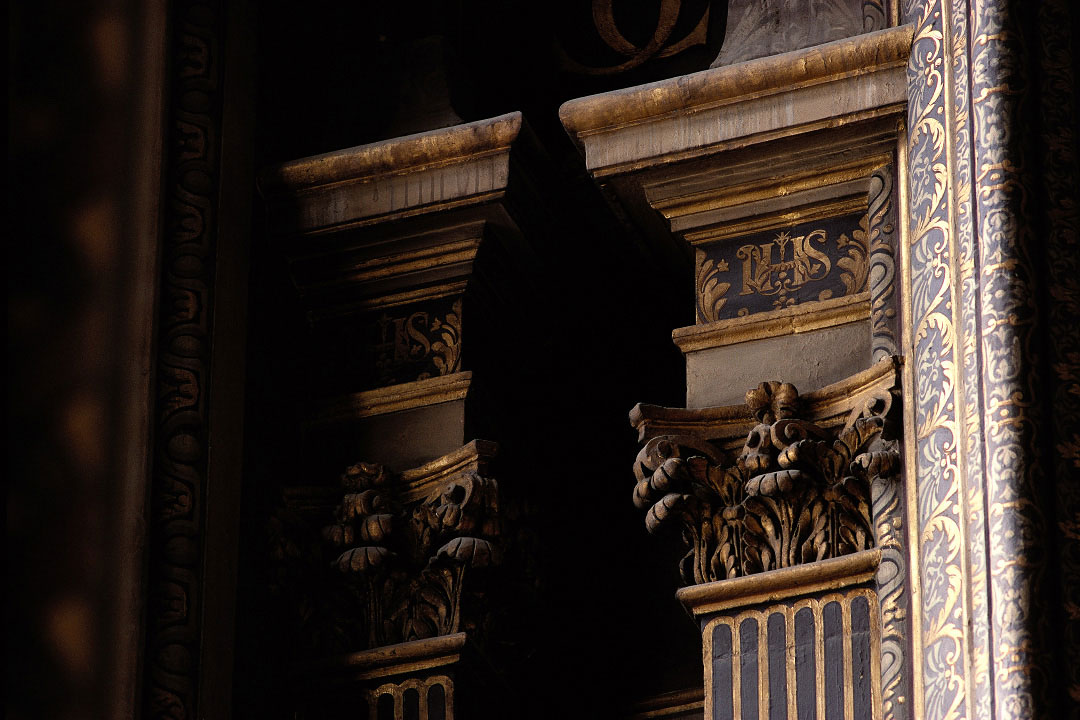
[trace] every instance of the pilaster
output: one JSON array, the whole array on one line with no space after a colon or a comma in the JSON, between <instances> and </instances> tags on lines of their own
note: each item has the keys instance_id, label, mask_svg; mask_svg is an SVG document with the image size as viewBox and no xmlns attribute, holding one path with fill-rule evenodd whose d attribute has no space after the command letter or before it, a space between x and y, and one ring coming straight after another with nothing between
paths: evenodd
<instances>
[{"instance_id":1,"label":"pilaster","mask_svg":"<svg viewBox=\"0 0 1080 720\"><path fill-rule=\"evenodd\" d=\"M545 171L545 160L518 112L286 163L264 173L261 182L274 241L285 256L309 326L308 368L311 397L303 425L308 478L285 490L284 504L275 522L275 561L283 574L280 605L292 614L299 659L295 675L299 710L315 718L363 705L372 718L436 718L500 716L503 678L488 659L499 614L511 606L486 594L489 576L515 574L513 532L504 532L507 520L519 513L521 494L511 462L494 467L499 439L520 435L519 378L543 365L544 348L533 302L541 273L534 239L543 237L544 211L531 189ZM467 696L482 685L486 701L470 708Z\"/></svg>"}]
</instances>

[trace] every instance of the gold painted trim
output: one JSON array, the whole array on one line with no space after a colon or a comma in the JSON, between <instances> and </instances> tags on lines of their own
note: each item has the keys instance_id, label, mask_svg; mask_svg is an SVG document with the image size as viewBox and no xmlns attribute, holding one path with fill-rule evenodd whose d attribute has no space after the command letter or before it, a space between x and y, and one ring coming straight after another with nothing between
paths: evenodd
<instances>
[{"instance_id":1,"label":"gold painted trim","mask_svg":"<svg viewBox=\"0 0 1080 720\"><path fill-rule=\"evenodd\" d=\"M452 164L508 149L518 137L522 127L522 116L519 111L470 123L382 141L291 161L270 169L261 176L260 185L269 194L280 192L308 192L315 188L368 179L383 175L393 175Z\"/></svg>"},{"instance_id":2,"label":"gold painted trim","mask_svg":"<svg viewBox=\"0 0 1080 720\"><path fill-rule=\"evenodd\" d=\"M903 402L903 423L905 518L907 532L908 566L907 570L909 635L911 654L904 668L910 675L912 718L923 718L925 713L923 662L924 653L921 572L922 534L920 530L918 492L918 458L916 402ZM900 122L898 130L897 155L897 187L898 197L900 282L899 299L902 312L901 332L902 336L901 353L914 356L913 282L911 262L910 205L908 134L906 123ZM903 398L914 400L916 387L914 363L905 363L902 375Z\"/></svg>"},{"instance_id":3,"label":"gold painted trim","mask_svg":"<svg viewBox=\"0 0 1080 720\"><path fill-rule=\"evenodd\" d=\"M702 656L705 679L705 718L713 718L716 701L713 668L713 632L718 625L725 625L730 629L732 641L732 666L731 670L733 717L742 718L742 702L752 703L756 699L758 718L769 716L770 689L767 679L768 646L766 641L768 621L772 615L781 615L784 619L787 640L785 650L785 674L787 678L786 720L797 720L794 628L796 615L805 608L813 615L814 639L814 703L817 720L826 720L825 694L824 610L829 604L836 603L840 606L842 629L841 659L844 688L842 713L835 718L852 718L854 713L854 699L851 693L850 679L852 675L851 622L854 601L861 597L867 600L869 619L869 647L871 663L870 691L871 699L870 715L873 720L881 720L882 712L880 701L880 674L874 670L873 658L881 653L880 634L876 631L881 621L879 600L873 588L856 588L851 590L800 599L790 604L770 604L747 609L737 613L727 613L709 620L702 626ZM758 693L756 698L743 698L741 687L741 657L742 623L750 619L757 623Z\"/></svg>"},{"instance_id":4,"label":"gold painted trim","mask_svg":"<svg viewBox=\"0 0 1080 720\"><path fill-rule=\"evenodd\" d=\"M582 137L632 125L669 115L679 115L731 104L891 68L906 67L914 30L913 26L906 26L883 30L804 49L762 58L627 89L572 100L564 103L559 112L560 119L573 140L581 147Z\"/></svg>"},{"instance_id":5,"label":"gold painted trim","mask_svg":"<svg viewBox=\"0 0 1080 720\"><path fill-rule=\"evenodd\" d=\"M472 376L470 370L449 375L393 385L383 388L355 393L330 400L318 407L309 423L314 426L354 420L424 407L464 399L470 387Z\"/></svg>"},{"instance_id":6,"label":"gold painted trim","mask_svg":"<svg viewBox=\"0 0 1080 720\"><path fill-rule=\"evenodd\" d=\"M871 549L836 558L725 580L684 587L677 591L676 597L695 618L715 612L759 604L776 602L785 599L864 583L873 579L880 561L881 552L877 549Z\"/></svg>"},{"instance_id":7,"label":"gold painted trim","mask_svg":"<svg viewBox=\"0 0 1080 720\"><path fill-rule=\"evenodd\" d=\"M437 675L424 678L409 678L399 682L386 683L373 690L367 692L368 698L369 720L380 720L378 704L380 696L388 695L393 699L394 707L394 718L404 718L404 696L406 691L412 689L417 690L419 698L418 717L422 719L429 718L428 692L433 686L438 685L443 687L445 700L444 715L445 720L453 720L453 683L449 676L442 675Z\"/></svg>"},{"instance_id":8,"label":"gold painted trim","mask_svg":"<svg viewBox=\"0 0 1080 720\"><path fill-rule=\"evenodd\" d=\"M459 662L467 640L466 632L421 640L417 640L309 662L299 667L296 673L306 676L342 675L347 674L351 679L362 680L394 676L452 664Z\"/></svg>"},{"instance_id":9,"label":"gold painted trim","mask_svg":"<svg viewBox=\"0 0 1080 720\"><path fill-rule=\"evenodd\" d=\"M806 303L788 308L676 329L672 332L672 340L684 354L692 352L757 340L796 334L870 319L870 296L867 292L823 301Z\"/></svg>"}]
</instances>

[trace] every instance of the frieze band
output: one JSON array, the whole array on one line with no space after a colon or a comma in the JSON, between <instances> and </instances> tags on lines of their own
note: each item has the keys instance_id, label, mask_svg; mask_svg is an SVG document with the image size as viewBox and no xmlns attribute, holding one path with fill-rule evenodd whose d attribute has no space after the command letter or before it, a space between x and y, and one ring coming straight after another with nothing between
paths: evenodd
<instances>
[{"instance_id":1,"label":"frieze band","mask_svg":"<svg viewBox=\"0 0 1080 720\"><path fill-rule=\"evenodd\" d=\"M855 295L866 291L869 268L868 217L859 213L810 223L804 223L699 247L696 276L698 323L704 323L792 307L797 304Z\"/></svg>"}]
</instances>

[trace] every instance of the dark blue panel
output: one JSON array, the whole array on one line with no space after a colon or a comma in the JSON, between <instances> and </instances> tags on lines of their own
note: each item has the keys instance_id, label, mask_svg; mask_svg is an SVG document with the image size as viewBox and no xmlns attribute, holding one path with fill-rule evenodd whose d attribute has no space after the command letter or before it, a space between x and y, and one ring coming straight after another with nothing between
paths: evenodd
<instances>
[{"instance_id":1,"label":"dark blue panel","mask_svg":"<svg viewBox=\"0 0 1080 720\"><path fill-rule=\"evenodd\" d=\"M759 690L758 685L758 622L754 619L746 619L739 625L741 688L741 720L759 720L758 707Z\"/></svg>"},{"instance_id":2,"label":"dark blue panel","mask_svg":"<svg viewBox=\"0 0 1080 720\"><path fill-rule=\"evenodd\" d=\"M815 642L814 619L812 609L803 607L795 614L795 651L797 720L815 720L816 690Z\"/></svg>"},{"instance_id":3,"label":"dark blue panel","mask_svg":"<svg viewBox=\"0 0 1080 720\"><path fill-rule=\"evenodd\" d=\"M732 668L732 635L731 628L725 624L717 624L714 628L712 634L712 679L713 701L713 720L734 720L733 705Z\"/></svg>"},{"instance_id":4,"label":"dark blue panel","mask_svg":"<svg viewBox=\"0 0 1080 720\"><path fill-rule=\"evenodd\" d=\"M395 716L394 699L392 695L384 694L378 697L377 706L377 716L378 720L395 720Z\"/></svg>"},{"instance_id":5,"label":"dark blue panel","mask_svg":"<svg viewBox=\"0 0 1080 720\"><path fill-rule=\"evenodd\" d=\"M830 602L825 605L822 612L822 619L824 635L825 714L827 718L843 718L844 685L843 662L843 646L845 641L842 625L842 608L838 602Z\"/></svg>"},{"instance_id":6,"label":"dark blue panel","mask_svg":"<svg viewBox=\"0 0 1080 720\"><path fill-rule=\"evenodd\" d=\"M769 616L767 625L768 661L769 720L787 720L786 627L786 617L780 613L774 613Z\"/></svg>"},{"instance_id":7,"label":"dark blue panel","mask_svg":"<svg viewBox=\"0 0 1080 720\"><path fill-rule=\"evenodd\" d=\"M851 638L852 666L852 687L855 720L872 720L871 633L869 600L865 597L857 597L852 601L851 608L852 634Z\"/></svg>"}]
</instances>

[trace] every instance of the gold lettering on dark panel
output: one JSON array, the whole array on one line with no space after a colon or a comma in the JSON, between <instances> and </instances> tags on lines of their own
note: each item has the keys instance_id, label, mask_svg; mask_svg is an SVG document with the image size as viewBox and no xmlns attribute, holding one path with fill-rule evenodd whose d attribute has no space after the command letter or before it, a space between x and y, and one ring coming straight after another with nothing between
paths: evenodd
<instances>
[{"instance_id":1,"label":"gold lettering on dark panel","mask_svg":"<svg viewBox=\"0 0 1080 720\"><path fill-rule=\"evenodd\" d=\"M771 230L708 246L699 251L697 278L697 304L698 322L703 323L791 307L798 304L857 294L867 289L869 251L865 215L856 214Z\"/></svg>"}]
</instances>

